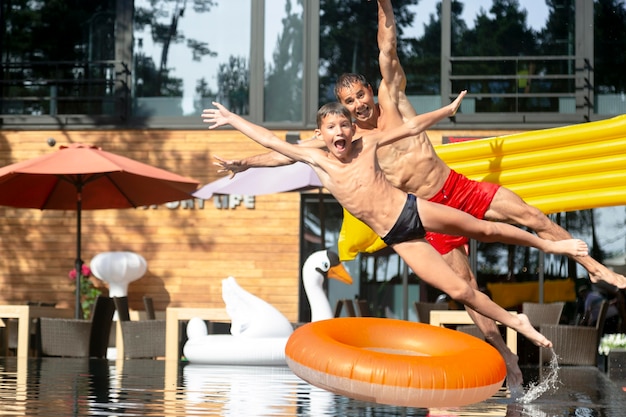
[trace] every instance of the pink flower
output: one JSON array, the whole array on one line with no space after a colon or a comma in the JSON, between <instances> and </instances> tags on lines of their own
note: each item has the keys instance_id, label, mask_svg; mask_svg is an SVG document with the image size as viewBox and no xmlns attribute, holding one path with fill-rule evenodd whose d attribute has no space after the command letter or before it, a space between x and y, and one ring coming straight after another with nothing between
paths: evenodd
<instances>
[{"instance_id":1,"label":"pink flower","mask_svg":"<svg viewBox=\"0 0 626 417\"><path fill-rule=\"evenodd\" d=\"M89 266L85 264L83 264L81 269L82 275L82 276L87 277L91 275L91 270Z\"/></svg>"},{"instance_id":2,"label":"pink flower","mask_svg":"<svg viewBox=\"0 0 626 417\"><path fill-rule=\"evenodd\" d=\"M85 264L83 264L81 268L81 275L84 277L89 277L91 274L91 270L89 266ZM77 276L76 270L74 267L73 269L69 271L68 276L70 280L76 280Z\"/></svg>"}]
</instances>

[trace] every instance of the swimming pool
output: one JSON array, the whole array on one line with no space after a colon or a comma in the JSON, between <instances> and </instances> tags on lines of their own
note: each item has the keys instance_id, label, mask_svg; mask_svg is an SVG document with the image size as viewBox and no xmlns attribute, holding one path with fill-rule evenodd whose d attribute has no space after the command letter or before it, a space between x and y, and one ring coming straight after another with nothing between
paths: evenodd
<instances>
[{"instance_id":1,"label":"swimming pool","mask_svg":"<svg viewBox=\"0 0 626 417\"><path fill-rule=\"evenodd\" d=\"M612 381L601 371L594 367L564 367L559 370L557 388L547 392L529 404L519 404L502 390L486 401L464 407L428 409L388 406L353 400L312 386L298 378L286 367L209 366L180 363L173 376L167 374L166 361L152 360L135 360L115 361L90 359L56 358L31 359L17 371L18 364L14 357L0 358L0 415L51 416L250 416L425 416L433 417L464 416L495 416L518 417L571 416L616 417L626 415L626 395L619 381Z\"/></svg>"}]
</instances>

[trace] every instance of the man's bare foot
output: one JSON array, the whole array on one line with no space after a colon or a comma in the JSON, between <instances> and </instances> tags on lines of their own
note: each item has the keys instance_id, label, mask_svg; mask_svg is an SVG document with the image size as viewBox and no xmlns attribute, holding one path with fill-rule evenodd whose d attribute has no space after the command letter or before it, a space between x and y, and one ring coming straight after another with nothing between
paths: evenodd
<instances>
[{"instance_id":1,"label":"man's bare foot","mask_svg":"<svg viewBox=\"0 0 626 417\"><path fill-rule=\"evenodd\" d=\"M599 264L592 270L588 270L590 279L592 283L596 283L600 281L604 281L621 289L626 288L626 277L622 275L610 270L606 266Z\"/></svg>"},{"instance_id":2,"label":"man's bare foot","mask_svg":"<svg viewBox=\"0 0 626 417\"><path fill-rule=\"evenodd\" d=\"M518 314L517 317L520 321L520 325L514 329L518 332L522 334L529 340L537 346L542 347L549 348L553 346L552 342L543 335L533 327L528 318L525 314Z\"/></svg>"},{"instance_id":3,"label":"man's bare foot","mask_svg":"<svg viewBox=\"0 0 626 417\"><path fill-rule=\"evenodd\" d=\"M518 356L512 353L511 351L507 349L509 352L501 353L505 361L506 366L507 370L507 386L511 392L516 391L522 387L523 381L523 376L518 364Z\"/></svg>"},{"instance_id":4,"label":"man's bare foot","mask_svg":"<svg viewBox=\"0 0 626 417\"><path fill-rule=\"evenodd\" d=\"M567 240L553 241L548 241L546 253L568 255L566 256L580 257L588 255L588 245L583 241L579 239L565 239Z\"/></svg>"}]
</instances>

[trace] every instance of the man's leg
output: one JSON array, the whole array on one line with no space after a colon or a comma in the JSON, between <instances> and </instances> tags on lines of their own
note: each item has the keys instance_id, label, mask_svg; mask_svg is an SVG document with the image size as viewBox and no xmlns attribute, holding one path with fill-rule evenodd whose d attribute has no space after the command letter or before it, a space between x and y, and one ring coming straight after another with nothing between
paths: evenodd
<instances>
[{"instance_id":1,"label":"man's leg","mask_svg":"<svg viewBox=\"0 0 626 417\"><path fill-rule=\"evenodd\" d=\"M525 202L516 194L512 191L502 186L495 195L488 210L483 217L487 220L501 221L513 224L517 224L528 227L535 232L538 236L547 240L555 241L572 238L571 234L560 226L550 220L545 214L535 207L529 205ZM579 256L571 258L586 269L592 282L604 281L620 288L626 288L626 277L620 274L615 273L590 256Z\"/></svg>"},{"instance_id":2,"label":"man's leg","mask_svg":"<svg viewBox=\"0 0 626 417\"><path fill-rule=\"evenodd\" d=\"M506 344L495 322L471 309L466 306L466 310L474 322L485 336L485 340L497 349L504 359L507 367L507 384L512 391L521 387L523 382L523 377L518 364L518 357L509 348ZM467 280L474 289L478 289L476 280L471 270L468 258L463 247L461 247L451 251L443 256L446 261L457 274Z\"/></svg>"}]
</instances>

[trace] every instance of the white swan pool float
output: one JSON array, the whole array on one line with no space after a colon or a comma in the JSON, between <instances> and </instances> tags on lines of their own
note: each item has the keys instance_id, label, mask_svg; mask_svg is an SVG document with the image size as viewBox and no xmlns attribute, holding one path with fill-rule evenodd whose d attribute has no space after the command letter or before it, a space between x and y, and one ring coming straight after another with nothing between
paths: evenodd
<instances>
[{"instance_id":1,"label":"white swan pool float","mask_svg":"<svg viewBox=\"0 0 626 417\"><path fill-rule=\"evenodd\" d=\"M226 305L226 309L231 319L231 335L208 334L206 323L201 318L192 318L189 322L187 328L188 339L183 348L184 355L189 362L197 364L264 365L281 366L286 365L284 349L288 339L293 331L293 327L286 317L270 304L241 288L232 276L222 281L222 296ZM332 278L348 284L352 284L352 279L339 260L337 254L331 251L323 250L311 254L303 264L302 275L305 292L311 306L312 321L327 319L333 317L332 309L323 288L324 278Z\"/></svg>"}]
</instances>

